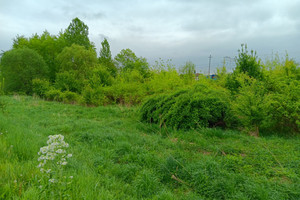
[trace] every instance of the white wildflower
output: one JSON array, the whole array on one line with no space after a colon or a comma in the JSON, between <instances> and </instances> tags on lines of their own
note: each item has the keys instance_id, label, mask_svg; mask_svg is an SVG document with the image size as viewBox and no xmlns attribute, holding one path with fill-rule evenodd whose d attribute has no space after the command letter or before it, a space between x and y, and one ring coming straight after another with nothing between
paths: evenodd
<instances>
[{"instance_id":1,"label":"white wildflower","mask_svg":"<svg viewBox=\"0 0 300 200\"><path fill-rule=\"evenodd\" d=\"M59 179L63 178L58 174L62 174L55 171L56 169L61 170L63 170L63 166L67 165L68 164L67 159L72 157L72 154L67 154L66 150L69 146L69 144L64 141L64 136L59 134L60 135L49 135L48 137L47 146L41 147L39 153L38 151L39 159L38 157L39 165L36 167L40 168L41 173L44 173L43 177L47 177L48 178L50 183L56 183L62 181ZM69 177L73 179L73 176ZM56 163L56 166L52 166L55 165Z\"/></svg>"},{"instance_id":2,"label":"white wildflower","mask_svg":"<svg viewBox=\"0 0 300 200\"><path fill-rule=\"evenodd\" d=\"M55 181L55 179L49 179L49 182L54 183Z\"/></svg>"},{"instance_id":3,"label":"white wildflower","mask_svg":"<svg viewBox=\"0 0 300 200\"><path fill-rule=\"evenodd\" d=\"M73 176L68 177L71 179L73 179Z\"/></svg>"},{"instance_id":4,"label":"white wildflower","mask_svg":"<svg viewBox=\"0 0 300 200\"><path fill-rule=\"evenodd\" d=\"M66 165L68 163L65 161L60 163L62 164L60 165Z\"/></svg>"}]
</instances>

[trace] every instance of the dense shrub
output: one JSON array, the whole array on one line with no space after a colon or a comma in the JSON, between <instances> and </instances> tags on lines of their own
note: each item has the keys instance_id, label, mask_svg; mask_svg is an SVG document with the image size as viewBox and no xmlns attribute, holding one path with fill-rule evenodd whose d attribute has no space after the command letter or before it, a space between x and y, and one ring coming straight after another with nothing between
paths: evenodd
<instances>
[{"instance_id":1,"label":"dense shrub","mask_svg":"<svg viewBox=\"0 0 300 200\"><path fill-rule=\"evenodd\" d=\"M61 93L60 96L60 100L65 103L76 103L80 101L80 96L76 93L69 91L65 91Z\"/></svg>"},{"instance_id":2,"label":"dense shrub","mask_svg":"<svg viewBox=\"0 0 300 200\"><path fill-rule=\"evenodd\" d=\"M179 74L175 68L168 68L170 69L154 70L151 73L151 77L147 83L146 84L148 94L152 95L153 94L168 93L176 91L177 89L181 89L185 86L184 81L185 80L181 79Z\"/></svg>"},{"instance_id":3,"label":"dense shrub","mask_svg":"<svg viewBox=\"0 0 300 200\"><path fill-rule=\"evenodd\" d=\"M92 69L97 65L97 59L96 52L92 49L87 49L83 46L82 46L74 44L70 47L65 47L62 52L58 55L56 59L59 65L59 72L69 71L72 70L78 72L78 74L84 76Z\"/></svg>"},{"instance_id":4,"label":"dense shrub","mask_svg":"<svg viewBox=\"0 0 300 200\"><path fill-rule=\"evenodd\" d=\"M239 83L239 88L233 93L231 105L232 114L240 122L241 128L252 134L259 135L260 130L264 132L280 133L285 135L293 133L299 133L300 127L299 123L300 119L299 115L300 111L299 104L300 91L299 78L300 71L295 62L287 58L284 62L274 61L265 67L269 68L265 70L263 74L263 79L256 79L243 73L235 75L235 80Z\"/></svg>"},{"instance_id":5,"label":"dense shrub","mask_svg":"<svg viewBox=\"0 0 300 200\"><path fill-rule=\"evenodd\" d=\"M32 82L32 88L33 94L37 95L41 97L45 97L46 92L49 90L50 86L50 85L49 81L42 79L33 79Z\"/></svg>"},{"instance_id":6,"label":"dense shrub","mask_svg":"<svg viewBox=\"0 0 300 200\"><path fill-rule=\"evenodd\" d=\"M108 102L108 98L105 95L102 87L92 88L90 86L86 86L82 92L82 95L84 104L97 106L101 105L105 105L110 103L112 102Z\"/></svg>"},{"instance_id":7,"label":"dense shrub","mask_svg":"<svg viewBox=\"0 0 300 200\"><path fill-rule=\"evenodd\" d=\"M108 69L102 66L97 66L95 69L91 70L91 71L88 78L88 82L92 88L96 88L100 86L111 86L113 83L113 78L110 73Z\"/></svg>"},{"instance_id":8,"label":"dense shrub","mask_svg":"<svg viewBox=\"0 0 300 200\"><path fill-rule=\"evenodd\" d=\"M62 93L60 90L56 89L55 89L51 88L53 89L48 90L45 94L46 99L50 100L61 101Z\"/></svg>"},{"instance_id":9,"label":"dense shrub","mask_svg":"<svg viewBox=\"0 0 300 200\"><path fill-rule=\"evenodd\" d=\"M198 84L191 90L184 90L174 93L170 95L164 95L148 99L142 106L140 110L141 117L142 121L158 123L161 125L165 124L174 128L179 129L187 129L191 128L204 127L225 126L226 116L228 109L228 95L226 91L220 88L214 88L213 86L202 84Z\"/></svg>"},{"instance_id":10,"label":"dense shrub","mask_svg":"<svg viewBox=\"0 0 300 200\"><path fill-rule=\"evenodd\" d=\"M55 87L56 88L62 91L70 91L74 92L81 93L82 89L84 86L84 79L81 78L76 75L78 74L74 71L64 71L66 72L57 73L56 76L56 80L54 85Z\"/></svg>"},{"instance_id":11,"label":"dense shrub","mask_svg":"<svg viewBox=\"0 0 300 200\"><path fill-rule=\"evenodd\" d=\"M8 51L4 53L1 59L1 75L4 79L4 92L18 92L30 94L32 93L32 80L36 78L46 78L48 75L48 68L45 63L43 59L38 53L31 49L26 48L22 49L15 49Z\"/></svg>"}]
</instances>

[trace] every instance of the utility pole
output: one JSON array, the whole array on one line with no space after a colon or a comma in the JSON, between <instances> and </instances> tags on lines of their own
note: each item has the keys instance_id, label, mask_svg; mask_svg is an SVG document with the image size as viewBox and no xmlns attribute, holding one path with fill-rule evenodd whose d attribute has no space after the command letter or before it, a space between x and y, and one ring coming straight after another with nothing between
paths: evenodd
<instances>
[{"instance_id":1,"label":"utility pole","mask_svg":"<svg viewBox=\"0 0 300 200\"><path fill-rule=\"evenodd\" d=\"M211 60L212 56L210 54L209 59L209 65L208 72L208 76L210 76L210 72Z\"/></svg>"}]
</instances>

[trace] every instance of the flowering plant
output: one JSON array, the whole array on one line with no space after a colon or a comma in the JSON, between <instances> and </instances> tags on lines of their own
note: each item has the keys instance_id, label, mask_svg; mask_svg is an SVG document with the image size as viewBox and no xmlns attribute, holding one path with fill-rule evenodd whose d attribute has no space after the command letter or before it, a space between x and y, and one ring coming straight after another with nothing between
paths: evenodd
<instances>
[{"instance_id":1,"label":"flowering plant","mask_svg":"<svg viewBox=\"0 0 300 200\"><path fill-rule=\"evenodd\" d=\"M71 184L73 176L63 176L63 170L67 163L67 159L72 157L72 154L67 154L67 149L70 145L64 141L64 136L60 134L56 135L51 135L48 137L47 146L41 147L39 153L38 151L39 159L38 157L39 165L36 167L40 168L40 172L42 173L42 179L39 180L40 184L39 188L43 191L50 192L52 188L52 195L56 195L54 192L54 188L58 192L60 197L64 196L63 194L67 191L69 183Z\"/></svg>"}]
</instances>

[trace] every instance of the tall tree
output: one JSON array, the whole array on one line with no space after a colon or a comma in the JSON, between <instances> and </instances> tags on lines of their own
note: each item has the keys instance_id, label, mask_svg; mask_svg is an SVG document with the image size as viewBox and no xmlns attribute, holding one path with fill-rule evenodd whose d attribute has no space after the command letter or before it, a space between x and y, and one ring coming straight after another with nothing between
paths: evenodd
<instances>
[{"instance_id":1,"label":"tall tree","mask_svg":"<svg viewBox=\"0 0 300 200\"><path fill-rule=\"evenodd\" d=\"M49 77L52 82L55 80L55 75L57 71L57 65L55 61L56 56L59 54L66 45L64 39L58 37L50 34L48 31L44 31L42 35L40 35L40 36L36 34L32 35L32 37L26 38L23 36L17 36L14 40L13 45L13 49L29 48L34 50L43 57L44 60L49 68Z\"/></svg>"},{"instance_id":2,"label":"tall tree","mask_svg":"<svg viewBox=\"0 0 300 200\"><path fill-rule=\"evenodd\" d=\"M100 53L99 62L102 63L108 62L112 60L111 52L110 50L110 46L106 38L101 42L102 49L101 47Z\"/></svg>"},{"instance_id":3,"label":"tall tree","mask_svg":"<svg viewBox=\"0 0 300 200\"><path fill-rule=\"evenodd\" d=\"M115 60L118 66L121 70L126 71L135 69L139 71L145 76L148 74L149 65L146 59L142 57L138 58L132 50L128 49L122 49L120 53L115 56Z\"/></svg>"},{"instance_id":4,"label":"tall tree","mask_svg":"<svg viewBox=\"0 0 300 200\"><path fill-rule=\"evenodd\" d=\"M101 43L101 45L102 47L100 51L99 63L108 69L108 70L111 74L111 75L115 77L117 73L117 69L112 59L110 48L110 46L106 38Z\"/></svg>"},{"instance_id":5,"label":"tall tree","mask_svg":"<svg viewBox=\"0 0 300 200\"><path fill-rule=\"evenodd\" d=\"M82 46L75 44L74 44L70 47L65 47L62 52L58 55L56 59L60 67L59 72L71 71L76 72L78 76L84 76L88 74L90 70L94 68L97 64L97 59L96 52L92 49L86 49Z\"/></svg>"},{"instance_id":6,"label":"tall tree","mask_svg":"<svg viewBox=\"0 0 300 200\"><path fill-rule=\"evenodd\" d=\"M73 44L77 44L83 46L88 49L89 48L93 47L88 37L89 32L88 29L89 29L87 25L78 18L74 18L68 27L65 31L63 35L69 47L70 46Z\"/></svg>"}]
</instances>

